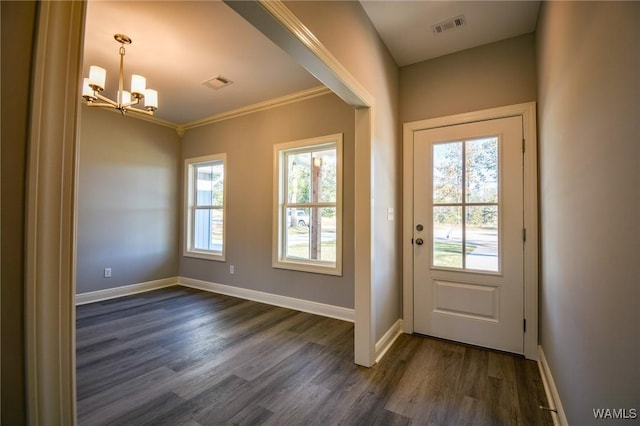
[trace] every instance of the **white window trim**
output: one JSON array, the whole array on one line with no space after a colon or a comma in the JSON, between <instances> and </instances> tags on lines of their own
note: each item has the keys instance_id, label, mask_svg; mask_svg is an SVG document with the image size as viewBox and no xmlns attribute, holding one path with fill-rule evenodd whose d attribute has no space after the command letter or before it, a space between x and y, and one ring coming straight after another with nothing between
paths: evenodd
<instances>
[{"instance_id":1,"label":"white window trim","mask_svg":"<svg viewBox=\"0 0 640 426\"><path fill-rule=\"evenodd\" d=\"M319 137L283 143L274 145L273 182L273 227L272 234L273 238L272 255L272 266L275 268L342 276L343 222L343 206L342 199L343 177L343 134L339 133ZM304 150L313 147L320 147L324 145L335 145L337 166L336 175L336 263L310 260L284 259L283 212L284 188L282 184L284 180L284 168L279 167L287 151Z\"/></svg>"},{"instance_id":2,"label":"white window trim","mask_svg":"<svg viewBox=\"0 0 640 426\"><path fill-rule=\"evenodd\" d=\"M227 204L227 191L228 177L227 158L226 153L217 154L185 159L184 168L184 211L183 256L218 261L225 261L225 257L227 242L227 222L226 218ZM193 189L194 181L194 175L193 174L194 166L203 163L212 162L215 161L222 161L224 169L223 198L222 213L223 211L223 244L221 253L216 253L204 250L197 250L193 248L193 237L192 233L193 221L194 193Z\"/></svg>"}]
</instances>

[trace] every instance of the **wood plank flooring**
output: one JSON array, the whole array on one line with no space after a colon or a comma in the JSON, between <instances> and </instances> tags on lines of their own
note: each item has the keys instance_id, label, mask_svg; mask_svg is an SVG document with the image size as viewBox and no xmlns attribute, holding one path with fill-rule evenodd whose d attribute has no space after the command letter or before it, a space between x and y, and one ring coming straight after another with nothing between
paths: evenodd
<instances>
[{"instance_id":1,"label":"wood plank flooring","mask_svg":"<svg viewBox=\"0 0 640 426\"><path fill-rule=\"evenodd\" d=\"M550 414L537 408L546 401L536 363L519 357L421 336L402 335L379 364L369 369L353 364L353 324L286 309L181 287L172 287L147 293L77 307L77 409L79 425L225 425L229 424L286 425L552 425Z\"/></svg>"}]
</instances>

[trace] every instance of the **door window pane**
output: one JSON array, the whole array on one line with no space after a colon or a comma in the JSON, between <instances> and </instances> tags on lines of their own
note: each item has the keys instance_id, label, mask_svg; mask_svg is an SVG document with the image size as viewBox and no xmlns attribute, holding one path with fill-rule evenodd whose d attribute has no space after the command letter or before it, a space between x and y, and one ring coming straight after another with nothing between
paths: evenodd
<instances>
[{"instance_id":1,"label":"door window pane","mask_svg":"<svg viewBox=\"0 0 640 426\"><path fill-rule=\"evenodd\" d=\"M458 203L462 201L462 163L462 150L463 142L452 142L450 143L441 143L433 145L433 203Z\"/></svg>"},{"instance_id":2,"label":"door window pane","mask_svg":"<svg viewBox=\"0 0 640 426\"><path fill-rule=\"evenodd\" d=\"M462 207L454 206L442 206L444 207L433 206L433 266L463 268L462 251Z\"/></svg>"},{"instance_id":3,"label":"door window pane","mask_svg":"<svg viewBox=\"0 0 640 426\"><path fill-rule=\"evenodd\" d=\"M465 235L466 239L466 268L471 269L490 271L498 271L498 207L494 205L492 206L468 206L466 213L467 218L466 223Z\"/></svg>"},{"instance_id":4,"label":"door window pane","mask_svg":"<svg viewBox=\"0 0 640 426\"><path fill-rule=\"evenodd\" d=\"M466 200L469 203L498 203L498 141L497 137L488 138L466 141L465 146L465 152L466 168L465 166Z\"/></svg>"}]
</instances>

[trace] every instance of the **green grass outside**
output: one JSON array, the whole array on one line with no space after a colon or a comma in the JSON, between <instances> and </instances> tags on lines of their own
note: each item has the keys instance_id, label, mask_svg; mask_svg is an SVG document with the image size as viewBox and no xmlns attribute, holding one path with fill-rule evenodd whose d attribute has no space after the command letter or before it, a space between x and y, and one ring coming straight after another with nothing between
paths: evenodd
<instances>
[{"instance_id":1,"label":"green grass outside","mask_svg":"<svg viewBox=\"0 0 640 426\"><path fill-rule=\"evenodd\" d=\"M434 241L434 266L451 267L462 267L462 244L458 243L438 241ZM466 246L466 254L470 254L475 250L477 246L468 244Z\"/></svg>"},{"instance_id":2,"label":"green grass outside","mask_svg":"<svg viewBox=\"0 0 640 426\"><path fill-rule=\"evenodd\" d=\"M287 256L296 258L307 259L309 258L309 244L302 242L294 244L288 246ZM327 261L336 261L336 242L335 241L325 241L321 243L321 252L322 260ZM309 233L309 228L305 226L296 226L288 228L289 236L296 234L300 235Z\"/></svg>"}]
</instances>

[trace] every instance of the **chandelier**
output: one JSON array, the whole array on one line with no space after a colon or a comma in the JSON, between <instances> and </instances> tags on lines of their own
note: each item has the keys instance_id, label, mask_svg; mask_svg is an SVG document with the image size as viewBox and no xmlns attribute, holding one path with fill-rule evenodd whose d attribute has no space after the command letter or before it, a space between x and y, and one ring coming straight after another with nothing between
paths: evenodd
<instances>
[{"instance_id":1,"label":"chandelier","mask_svg":"<svg viewBox=\"0 0 640 426\"><path fill-rule=\"evenodd\" d=\"M119 75L119 85L115 101L103 96L100 92L104 91L106 78L106 70L100 67L91 65L88 78L84 78L82 96L86 101L87 106L93 106L117 109L121 112L123 116L129 111L153 116L158 107L158 94L156 90L146 89L146 81L145 77L132 73L131 80L130 92L125 90L123 84L125 45L131 44L132 40L127 36L123 34L115 34L114 39L121 44L119 51L120 58ZM137 107L144 98L144 109L136 108Z\"/></svg>"}]
</instances>

